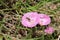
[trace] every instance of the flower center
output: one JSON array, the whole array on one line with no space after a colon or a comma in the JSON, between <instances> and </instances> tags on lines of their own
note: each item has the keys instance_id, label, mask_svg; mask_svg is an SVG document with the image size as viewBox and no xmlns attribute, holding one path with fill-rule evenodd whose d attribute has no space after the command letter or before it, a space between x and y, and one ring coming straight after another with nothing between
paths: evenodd
<instances>
[{"instance_id":1,"label":"flower center","mask_svg":"<svg viewBox=\"0 0 60 40\"><path fill-rule=\"evenodd\" d=\"M44 19L46 17L41 17L39 18Z\"/></svg>"},{"instance_id":2,"label":"flower center","mask_svg":"<svg viewBox=\"0 0 60 40\"><path fill-rule=\"evenodd\" d=\"M30 22L30 18L27 17L26 19Z\"/></svg>"}]
</instances>

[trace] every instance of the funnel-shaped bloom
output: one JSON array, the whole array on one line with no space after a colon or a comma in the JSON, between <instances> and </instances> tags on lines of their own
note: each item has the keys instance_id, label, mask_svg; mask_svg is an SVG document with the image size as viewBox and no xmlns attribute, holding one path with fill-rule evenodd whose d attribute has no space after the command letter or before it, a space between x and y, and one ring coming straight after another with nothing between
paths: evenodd
<instances>
[{"instance_id":1,"label":"funnel-shaped bloom","mask_svg":"<svg viewBox=\"0 0 60 40\"><path fill-rule=\"evenodd\" d=\"M38 21L39 19L39 24L42 25L46 25L50 24L51 20L49 16L45 14L39 14L39 18Z\"/></svg>"},{"instance_id":2,"label":"funnel-shaped bloom","mask_svg":"<svg viewBox=\"0 0 60 40\"><path fill-rule=\"evenodd\" d=\"M53 27L48 27L43 31L47 34L52 34L54 31Z\"/></svg>"},{"instance_id":3,"label":"funnel-shaped bloom","mask_svg":"<svg viewBox=\"0 0 60 40\"><path fill-rule=\"evenodd\" d=\"M24 14L22 18L22 22L21 20L23 26L32 28L33 27L37 25L38 23L38 19L37 21L38 17L38 13L36 12L27 12L29 13Z\"/></svg>"}]
</instances>

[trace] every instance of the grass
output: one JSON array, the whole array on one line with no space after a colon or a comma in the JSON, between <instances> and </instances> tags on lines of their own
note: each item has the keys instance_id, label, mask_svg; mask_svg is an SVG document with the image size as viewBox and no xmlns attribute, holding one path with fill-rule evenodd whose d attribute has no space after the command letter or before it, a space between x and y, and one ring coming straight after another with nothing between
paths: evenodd
<instances>
[{"instance_id":1,"label":"grass","mask_svg":"<svg viewBox=\"0 0 60 40\"><path fill-rule=\"evenodd\" d=\"M0 40L56 40L60 34L60 13L59 15L60 11L60 0L0 0L0 17L1 15L0 20ZM41 28L38 24L36 27L32 28L25 28L21 23L21 18L23 14L27 12L30 12L33 11L40 13L47 14L50 16L52 21L51 24L48 25L54 27L55 31L52 35L44 35L44 34L43 30L40 30L44 28L42 26Z\"/></svg>"}]
</instances>

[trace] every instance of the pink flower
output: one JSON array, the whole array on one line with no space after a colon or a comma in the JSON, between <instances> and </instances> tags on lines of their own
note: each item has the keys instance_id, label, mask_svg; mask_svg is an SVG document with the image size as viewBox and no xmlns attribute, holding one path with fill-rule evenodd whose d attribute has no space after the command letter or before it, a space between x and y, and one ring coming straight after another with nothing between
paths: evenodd
<instances>
[{"instance_id":1,"label":"pink flower","mask_svg":"<svg viewBox=\"0 0 60 40\"><path fill-rule=\"evenodd\" d=\"M37 25L38 23L37 18L38 20L38 13L36 12L29 12L23 15L25 16L22 17L22 21L21 21L23 26L32 28L33 27Z\"/></svg>"},{"instance_id":2,"label":"pink flower","mask_svg":"<svg viewBox=\"0 0 60 40\"><path fill-rule=\"evenodd\" d=\"M46 25L50 24L51 20L49 16L45 14L39 14L39 18L38 21L39 19L39 24L42 25Z\"/></svg>"},{"instance_id":3,"label":"pink flower","mask_svg":"<svg viewBox=\"0 0 60 40\"><path fill-rule=\"evenodd\" d=\"M43 31L47 34L52 34L54 31L53 27L48 27Z\"/></svg>"}]
</instances>

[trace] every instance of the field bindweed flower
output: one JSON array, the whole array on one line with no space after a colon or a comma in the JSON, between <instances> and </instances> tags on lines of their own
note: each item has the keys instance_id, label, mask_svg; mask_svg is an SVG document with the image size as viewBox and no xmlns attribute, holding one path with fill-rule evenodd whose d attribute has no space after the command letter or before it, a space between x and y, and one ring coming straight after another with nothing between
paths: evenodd
<instances>
[{"instance_id":1,"label":"field bindweed flower","mask_svg":"<svg viewBox=\"0 0 60 40\"><path fill-rule=\"evenodd\" d=\"M32 28L33 27L37 25L38 23L38 19L37 21L38 17L38 13L36 12L29 12L25 14L22 16L22 21L21 21L23 26Z\"/></svg>"},{"instance_id":2,"label":"field bindweed flower","mask_svg":"<svg viewBox=\"0 0 60 40\"><path fill-rule=\"evenodd\" d=\"M54 28L52 27L48 27L43 31L47 34L52 34L54 32Z\"/></svg>"},{"instance_id":3,"label":"field bindweed flower","mask_svg":"<svg viewBox=\"0 0 60 40\"><path fill-rule=\"evenodd\" d=\"M50 24L51 20L49 16L45 14L39 14L39 18L38 21L39 19L39 24L42 25L46 25Z\"/></svg>"}]
</instances>

